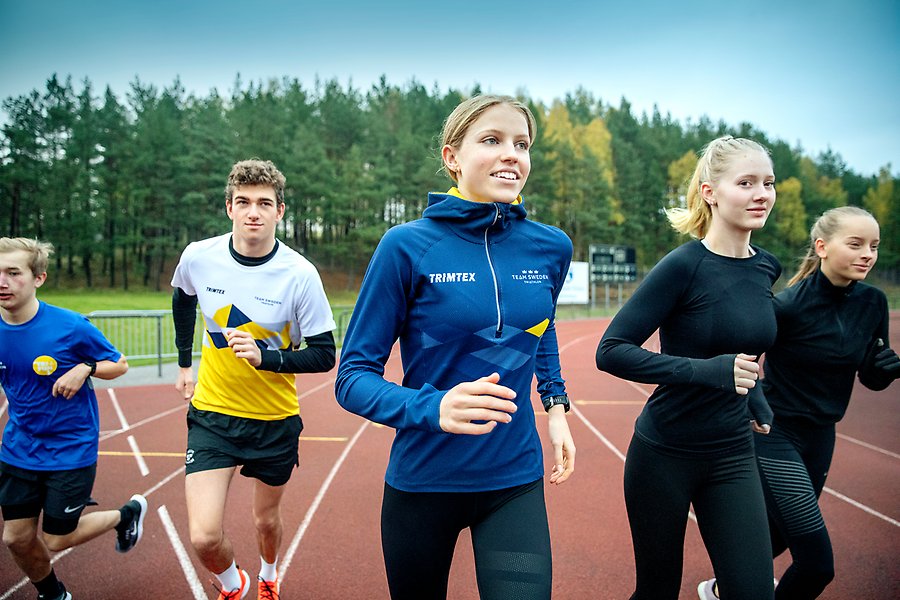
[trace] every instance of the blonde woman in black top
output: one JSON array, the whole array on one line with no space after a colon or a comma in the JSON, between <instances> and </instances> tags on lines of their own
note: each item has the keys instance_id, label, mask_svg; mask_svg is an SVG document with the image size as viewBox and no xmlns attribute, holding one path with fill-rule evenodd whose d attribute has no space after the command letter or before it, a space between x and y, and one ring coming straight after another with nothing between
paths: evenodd
<instances>
[{"instance_id":1,"label":"blonde woman in black top","mask_svg":"<svg viewBox=\"0 0 900 600\"><path fill-rule=\"evenodd\" d=\"M670 221L677 230L697 238L672 251L653 268L631 298L611 322L597 350L597 368L637 382L658 384L637 420L625 467L625 498L635 552L636 584L633 600L677 600L681 582L685 530L691 505L725 599L769 600L773 598L773 571L764 499L754 457L749 400L754 400L754 426L767 431L771 416L756 386L760 366L755 359L775 341L776 329L771 287L782 271L776 258L750 242L751 233L764 225L776 199L773 165L766 149L752 140L724 137L711 142L700 157L688 191L687 208L670 212ZM661 352L652 352L640 347L658 328Z\"/></svg>"},{"instance_id":2,"label":"blonde woman in black top","mask_svg":"<svg viewBox=\"0 0 900 600\"><path fill-rule=\"evenodd\" d=\"M766 354L763 388L776 417L771 435L756 437L757 459L767 501L774 556L790 549L792 561L776 588L776 600L803 600L817 598L834 577L834 559L830 540L818 503L834 453L836 423L844 417L856 377L867 388L878 391L887 388L900 374L900 359L888 344L888 306L884 292L863 282L877 260L880 233L877 221L864 209L848 206L826 211L811 228L811 245L796 275L775 299L778 333L775 343ZM701 584L701 599L715 598L715 579Z\"/></svg>"}]
</instances>

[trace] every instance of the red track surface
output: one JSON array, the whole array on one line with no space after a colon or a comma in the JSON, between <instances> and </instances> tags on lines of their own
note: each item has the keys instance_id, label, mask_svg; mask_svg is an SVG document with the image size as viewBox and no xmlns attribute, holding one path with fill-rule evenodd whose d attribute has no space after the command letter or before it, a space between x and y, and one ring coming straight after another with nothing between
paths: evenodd
<instances>
[{"instance_id":1,"label":"red track surface","mask_svg":"<svg viewBox=\"0 0 900 600\"><path fill-rule=\"evenodd\" d=\"M194 557L189 542L183 489L184 405L170 384L97 391L101 402L101 453L94 495L105 509L117 507L135 492L146 494L150 504L143 540L129 555L116 554L112 533L57 556L55 570L77 600L105 600L146 597L186 600L217 597L207 573ZM389 597L380 552L379 519L383 474L392 437L391 430L367 422L342 410L333 399L333 373L299 377L300 402L306 427L300 440L301 466L289 484L283 507L285 534L282 552L283 598L376 599ZM634 583L632 550L622 491L623 462L633 425L650 388L629 383L596 371L593 356L606 321L566 321L558 324L563 370L575 407L569 419L578 450L576 471L569 483L546 490L554 552L554 597L566 600L628 598ZM839 432L834 463L821 502L835 550L838 575L822 599L900 598L900 410L900 383L879 394L858 387ZM235 545L238 563L254 577L258 567L247 480L237 475L230 493L225 530ZM698 581L711 576L711 568L694 522L688 521L681 599L693 599ZM451 575L450 599L477 599L469 537L462 535ZM7 552L0 552L0 599L34 599L35 591L22 577ZM892 316L892 346L900 349L900 315ZM393 358L387 374L399 381L399 359ZM147 467L143 475L130 436ZM776 563L776 575L788 564L783 556Z\"/></svg>"}]
</instances>

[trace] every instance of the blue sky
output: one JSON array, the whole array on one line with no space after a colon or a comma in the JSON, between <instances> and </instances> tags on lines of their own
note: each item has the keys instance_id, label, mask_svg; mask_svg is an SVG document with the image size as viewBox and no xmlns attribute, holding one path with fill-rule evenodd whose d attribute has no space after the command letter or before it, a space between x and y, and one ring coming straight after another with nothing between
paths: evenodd
<instances>
[{"instance_id":1,"label":"blue sky","mask_svg":"<svg viewBox=\"0 0 900 600\"><path fill-rule=\"evenodd\" d=\"M900 173L900 6L896 0L761 0L746 3L717 0L521 1L516 2L407 0L306 2L302 1L164 0L0 0L0 99L43 89L50 74L71 75L78 89L83 78L89 78L98 94L109 84L122 101L133 79L166 87L179 77L187 91L206 96L213 87L228 95L239 72L244 82L291 76L311 90L317 76L365 91L384 74L389 83L402 86L414 78L428 88L469 90L477 82L486 91L513 93L520 90L547 103L581 87L609 104L628 98L636 114L658 108L683 122L704 115L733 124L745 121L813 155L831 147L856 171L868 175L890 162L894 174Z\"/></svg>"}]
</instances>

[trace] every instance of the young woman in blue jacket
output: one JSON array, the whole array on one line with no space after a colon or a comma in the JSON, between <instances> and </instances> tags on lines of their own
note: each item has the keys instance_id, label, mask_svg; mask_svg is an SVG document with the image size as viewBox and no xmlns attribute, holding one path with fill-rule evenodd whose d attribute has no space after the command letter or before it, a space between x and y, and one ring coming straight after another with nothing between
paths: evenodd
<instances>
[{"instance_id":1,"label":"young woman in blue jacket","mask_svg":"<svg viewBox=\"0 0 900 600\"><path fill-rule=\"evenodd\" d=\"M775 600L810 600L818 597L835 576L834 558L830 539L818 502L831 464L835 443L835 424L843 418L848 406L856 377L865 387L877 391L886 389L900 374L900 357L889 347L888 304L884 292L863 282L877 260L880 237L879 224L869 212L857 207L848 206L827 210L811 228L809 251L786 289L774 297L778 331L775 343L766 353L762 387L776 418L769 436L755 436L756 452L768 509L773 555L777 556L789 549L793 560L776 585ZM701 584L700 597L704 600L718 598L715 579Z\"/></svg>"},{"instance_id":2,"label":"young woman in blue jacket","mask_svg":"<svg viewBox=\"0 0 900 600\"><path fill-rule=\"evenodd\" d=\"M445 599L451 562L458 535L465 528L471 529L480 597L487 599L546 599L551 591L551 551L543 487L543 456L530 397L533 377L549 418L549 437L555 454L549 482L560 485L574 472L575 448L566 419L568 401L560 369L554 322L556 303L572 257L572 241L559 229L528 220L520 193L530 172L529 148L535 137L535 120L528 107L510 97L481 95L460 103L443 124L441 156L444 168L456 185L446 193L430 193L422 218L390 229L384 236L371 259L343 345L336 383L336 398L345 409L396 430L385 479L382 512L382 543L391 598ZM399 384L384 379L385 363L399 338L404 379Z\"/></svg>"}]
</instances>

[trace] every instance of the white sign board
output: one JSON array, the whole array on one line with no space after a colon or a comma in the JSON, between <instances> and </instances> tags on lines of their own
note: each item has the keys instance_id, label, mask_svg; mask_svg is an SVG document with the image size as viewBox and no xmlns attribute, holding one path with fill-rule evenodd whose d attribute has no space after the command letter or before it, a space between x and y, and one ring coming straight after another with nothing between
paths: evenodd
<instances>
[{"instance_id":1,"label":"white sign board","mask_svg":"<svg viewBox=\"0 0 900 600\"><path fill-rule=\"evenodd\" d=\"M585 262L572 262L568 272L562 289L558 299L558 304L587 304L590 302L589 295L589 284L590 276L589 263Z\"/></svg>"}]
</instances>

